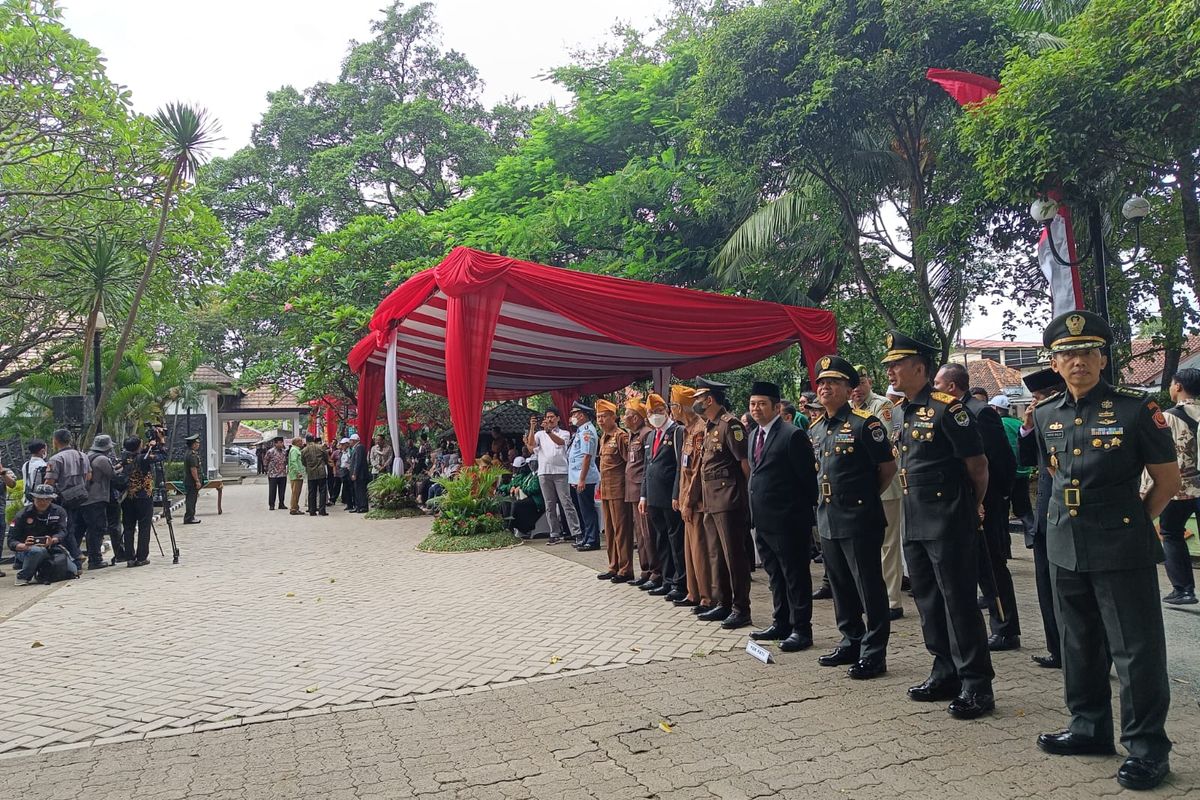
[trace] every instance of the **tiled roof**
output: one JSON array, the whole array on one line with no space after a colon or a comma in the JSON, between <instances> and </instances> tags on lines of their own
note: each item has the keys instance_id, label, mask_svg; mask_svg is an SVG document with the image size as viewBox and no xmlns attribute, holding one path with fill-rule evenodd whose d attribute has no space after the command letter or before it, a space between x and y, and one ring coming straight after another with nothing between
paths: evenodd
<instances>
[{"instance_id":1,"label":"tiled roof","mask_svg":"<svg viewBox=\"0 0 1200 800\"><path fill-rule=\"evenodd\" d=\"M1005 389L1016 388L1023 388L1022 375L1019 371L1002 365L990 359L979 359L968 362L968 368L971 388L982 387L987 391L989 398L1004 393Z\"/></svg>"},{"instance_id":2,"label":"tiled roof","mask_svg":"<svg viewBox=\"0 0 1200 800\"><path fill-rule=\"evenodd\" d=\"M1141 386L1157 385L1160 381L1164 365L1163 349L1161 344L1148 339L1140 339L1131 341L1132 358L1122 371L1122 382L1130 385ZM1200 336L1188 336L1183 344L1181 362L1185 361L1200 354Z\"/></svg>"},{"instance_id":3,"label":"tiled roof","mask_svg":"<svg viewBox=\"0 0 1200 800\"><path fill-rule=\"evenodd\" d=\"M523 436L528 430L529 418L536 413L516 402L509 401L501 403L490 409L484 410L481 416L480 430L489 433L492 427L499 427L505 436Z\"/></svg>"},{"instance_id":4,"label":"tiled roof","mask_svg":"<svg viewBox=\"0 0 1200 800\"><path fill-rule=\"evenodd\" d=\"M196 382L201 383L207 383L222 386L231 386L234 382L233 378L211 366L207 365L200 365L192 374L191 379Z\"/></svg>"},{"instance_id":5,"label":"tiled roof","mask_svg":"<svg viewBox=\"0 0 1200 800\"><path fill-rule=\"evenodd\" d=\"M220 411L226 413L237 411L247 413L250 419L249 412L258 411L299 411L308 412L310 408L307 403L302 403L294 393L285 390L281 391L273 386L262 386L227 399L221 406Z\"/></svg>"},{"instance_id":6,"label":"tiled roof","mask_svg":"<svg viewBox=\"0 0 1200 800\"><path fill-rule=\"evenodd\" d=\"M250 442L255 443L262 440L263 436L262 432L239 423L238 429L233 438L233 442Z\"/></svg>"}]
</instances>

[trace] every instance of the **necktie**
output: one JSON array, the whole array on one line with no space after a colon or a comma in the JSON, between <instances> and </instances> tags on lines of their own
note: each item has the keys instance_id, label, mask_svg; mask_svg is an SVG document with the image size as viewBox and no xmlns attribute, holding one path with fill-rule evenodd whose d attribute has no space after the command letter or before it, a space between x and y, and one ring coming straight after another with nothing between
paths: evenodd
<instances>
[{"instance_id":1,"label":"necktie","mask_svg":"<svg viewBox=\"0 0 1200 800\"><path fill-rule=\"evenodd\" d=\"M655 439L653 444L652 453L652 457L656 456L662 439L663 431L661 428L656 431Z\"/></svg>"},{"instance_id":2,"label":"necktie","mask_svg":"<svg viewBox=\"0 0 1200 800\"><path fill-rule=\"evenodd\" d=\"M765 443L765 433L764 429L760 427L758 430L758 437L757 435L754 455L754 459L756 463L760 462Z\"/></svg>"}]
</instances>

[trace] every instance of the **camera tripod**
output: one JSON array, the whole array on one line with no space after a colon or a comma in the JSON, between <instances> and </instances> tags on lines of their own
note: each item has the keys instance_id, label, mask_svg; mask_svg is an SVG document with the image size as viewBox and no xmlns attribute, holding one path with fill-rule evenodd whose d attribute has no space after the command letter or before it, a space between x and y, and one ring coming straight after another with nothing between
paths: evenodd
<instances>
[{"instance_id":1,"label":"camera tripod","mask_svg":"<svg viewBox=\"0 0 1200 800\"><path fill-rule=\"evenodd\" d=\"M180 551L176 541L172 518L171 505L167 489L163 460L157 460L153 462L154 476L154 487L152 495L152 503L155 505L162 504L162 517L166 522L173 554L172 564L179 564ZM160 550L160 555L166 557L152 517L151 528Z\"/></svg>"}]
</instances>

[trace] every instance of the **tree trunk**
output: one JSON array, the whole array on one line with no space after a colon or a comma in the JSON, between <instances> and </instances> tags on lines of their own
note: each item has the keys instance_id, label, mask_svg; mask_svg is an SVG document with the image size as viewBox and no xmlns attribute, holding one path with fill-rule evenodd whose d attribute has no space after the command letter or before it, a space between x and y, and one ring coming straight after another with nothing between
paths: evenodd
<instances>
[{"instance_id":1,"label":"tree trunk","mask_svg":"<svg viewBox=\"0 0 1200 800\"><path fill-rule=\"evenodd\" d=\"M91 357L92 343L95 332L98 307L94 307L89 313L85 326L84 341L81 363L79 396L86 396L89 370L91 363Z\"/></svg>"},{"instance_id":2,"label":"tree trunk","mask_svg":"<svg viewBox=\"0 0 1200 800\"><path fill-rule=\"evenodd\" d=\"M1193 152L1188 151L1179 158L1179 171L1177 175L1181 197L1181 212L1183 223L1185 246L1185 253L1197 306L1200 307L1200 198L1197 193L1197 160Z\"/></svg>"},{"instance_id":3,"label":"tree trunk","mask_svg":"<svg viewBox=\"0 0 1200 800\"><path fill-rule=\"evenodd\" d=\"M131 337L140 303L147 289L161 246L166 224L169 214L171 196L179 180L185 161L179 157L173 162L172 170L165 185L161 211L155 237L151 245L146 264L133 298L110 366L106 374L96 404L101 407L106 396L113 390L118 373ZM93 421L87 432L88 442L94 436L97 422Z\"/></svg>"}]
</instances>

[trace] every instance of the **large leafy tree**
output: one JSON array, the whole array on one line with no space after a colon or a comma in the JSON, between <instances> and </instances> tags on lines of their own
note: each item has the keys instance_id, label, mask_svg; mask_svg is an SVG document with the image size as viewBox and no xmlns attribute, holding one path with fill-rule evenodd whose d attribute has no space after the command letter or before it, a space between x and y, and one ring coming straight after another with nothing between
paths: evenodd
<instances>
[{"instance_id":1,"label":"large leafy tree","mask_svg":"<svg viewBox=\"0 0 1200 800\"><path fill-rule=\"evenodd\" d=\"M227 159L217 159L202 173L201 192L235 242L231 257L248 265L263 266L283 254L303 253L317 238L366 214L393 216L412 211L427 213L443 208L464 192L461 176L484 172L524 134L531 113L515 103L503 103L489 110L480 103L481 81L474 67L459 53L442 49L431 3L408 6L394 1L372 26L373 38L361 43L352 42L337 82L317 84L302 91L288 86L268 95L269 107L251 137L251 144Z\"/></svg>"},{"instance_id":2,"label":"large leafy tree","mask_svg":"<svg viewBox=\"0 0 1200 800\"><path fill-rule=\"evenodd\" d=\"M999 210L984 199L967 160L958 153L951 126L958 109L924 74L930 66L996 73L1011 35L996 12L997 4L986 0L901 0L847 3L830 0L776 0L735 13L714 31L699 57L697 141L754 171L759 182L745 206L744 221L715 264L729 280L745 269L782 260L801 260L815 299L821 299L847 268L857 290L888 324L897 324L909 294L888 295L881 289L882 273L895 268L910 275L925 321L924 327L947 352L962 325L965 303L985 286L990 273L980 269ZM884 270L872 269L882 255Z\"/></svg>"}]
</instances>

